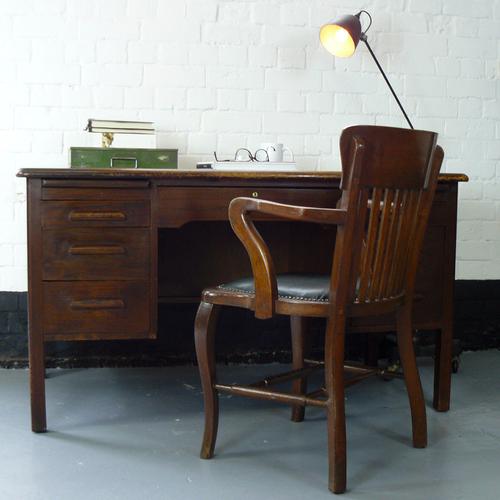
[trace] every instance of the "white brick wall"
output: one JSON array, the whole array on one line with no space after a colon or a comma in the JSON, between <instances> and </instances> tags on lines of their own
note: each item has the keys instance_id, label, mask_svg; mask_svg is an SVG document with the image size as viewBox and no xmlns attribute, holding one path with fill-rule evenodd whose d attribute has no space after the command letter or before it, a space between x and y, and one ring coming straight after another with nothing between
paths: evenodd
<instances>
[{"instance_id":1,"label":"white brick wall","mask_svg":"<svg viewBox=\"0 0 500 500\"><path fill-rule=\"evenodd\" d=\"M261 142L279 140L293 148L300 166L306 169L339 169L338 138L344 126L360 123L406 126L365 47L348 60L335 60L318 45L318 27L328 19L363 8L371 12L375 21L369 34L371 43L417 127L437 130L446 152L446 171L467 172L472 182L461 186L457 276L464 279L500 279L500 42L500 0L268 0L0 0L0 151L3 157L0 172L0 290L26 290L25 182L14 177L20 167L59 167L67 165L68 147L87 144L94 139L82 131L87 117L153 120L159 130L158 145L180 149L180 167L192 168L196 161L209 157L214 149L229 155L240 145L255 149Z\"/></svg>"}]
</instances>

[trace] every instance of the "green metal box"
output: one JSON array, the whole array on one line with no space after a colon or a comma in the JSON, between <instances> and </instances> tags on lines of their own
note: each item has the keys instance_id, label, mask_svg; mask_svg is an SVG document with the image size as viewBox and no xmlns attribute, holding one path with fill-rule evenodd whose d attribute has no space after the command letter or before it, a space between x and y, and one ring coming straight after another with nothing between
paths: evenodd
<instances>
[{"instance_id":1,"label":"green metal box","mask_svg":"<svg viewBox=\"0 0 500 500\"><path fill-rule=\"evenodd\" d=\"M178 164L178 150L172 149L119 148L74 147L70 148L70 168L137 168L160 169L176 169Z\"/></svg>"}]
</instances>

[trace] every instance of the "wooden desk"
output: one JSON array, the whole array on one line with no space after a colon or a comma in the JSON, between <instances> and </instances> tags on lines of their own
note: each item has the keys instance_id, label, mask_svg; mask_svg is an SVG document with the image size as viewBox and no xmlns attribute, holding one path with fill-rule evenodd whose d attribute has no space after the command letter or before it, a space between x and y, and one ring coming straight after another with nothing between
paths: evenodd
<instances>
[{"instance_id":1,"label":"wooden desk","mask_svg":"<svg viewBox=\"0 0 500 500\"><path fill-rule=\"evenodd\" d=\"M36 432L46 431L44 363L44 343L58 340L87 340L156 338L159 300L199 300L201 288L250 273L247 257L226 222L229 201L238 196L250 196L299 205L334 207L340 195L340 173L225 173L209 171L22 169L17 176L27 177L28 209L28 304L32 429ZM435 367L434 406L439 412L448 410L450 397L453 303L458 182L468 180L464 175L444 174L440 178L420 265L417 291L425 297L415 305L415 328L440 330ZM263 220L260 225L274 252L278 272L329 272L335 234L332 228L309 229L312 225ZM358 323L350 325L353 331L390 331L394 329L393 318L381 318L375 323ZM303 253L314 254L314 269L304 269Z\"/></svg>"}]
</instances>

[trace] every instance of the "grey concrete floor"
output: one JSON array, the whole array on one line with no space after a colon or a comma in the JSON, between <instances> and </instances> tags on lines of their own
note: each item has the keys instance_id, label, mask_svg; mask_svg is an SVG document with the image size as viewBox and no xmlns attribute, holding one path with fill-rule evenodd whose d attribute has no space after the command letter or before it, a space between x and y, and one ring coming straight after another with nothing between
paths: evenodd
<instances>
[{"instance_id":1,"label":"grey concrete floor","mask_svg":"<svg viewBox=\"0 0 500 500\"><path fill-rule=\"evenodd\" d=\"M287 406L235 397L222 397L219 436L215 459L208 461L198 459L202 427L202 399L196 367L91 369L55 370L49 372L47 391L49 432L37 435L29 431L28 371L24 370L0 370L0 499L72 500L153 499L239 500L250 499L332 499L327 487L326 421L322 409L307 409L306 422L291 423ZM423 451L410 446L410 418L403 382L372 379L349 389L347 400L348 438L348 492L341 498L378 500L395 499L472 499L491 500L500 498L500 351L463 354L460 372L453 376L452 411L438 414L431 409L432 383L432 362L424 359L420 365L428 405L429 447ZM278 365L220 367L220 381L248 381L284 368Z\"/></svg>"}]
</instances>

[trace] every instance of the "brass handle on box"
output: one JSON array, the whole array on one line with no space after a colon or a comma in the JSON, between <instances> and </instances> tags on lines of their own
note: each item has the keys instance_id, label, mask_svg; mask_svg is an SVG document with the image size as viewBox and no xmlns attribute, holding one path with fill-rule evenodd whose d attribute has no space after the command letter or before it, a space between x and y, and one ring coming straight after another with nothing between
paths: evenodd
<instances>
[{"instance_id":1,"label":"brass handle on box","mask_svg":"<svg viewBox=\"0 0 500 500\"><path fill-rule=\"evenodd\" d=\"M138 168L138 162L137 158L133 157L112 157L110 160L110 167L113 168L113 163L118 160L133 161L134 163L134 167L132 168Z\"/></svg>"}]
</instances>

